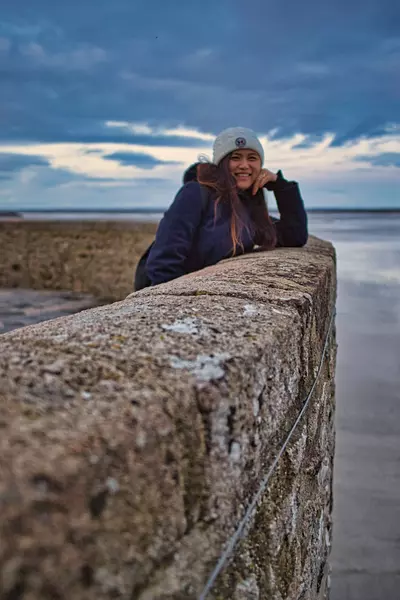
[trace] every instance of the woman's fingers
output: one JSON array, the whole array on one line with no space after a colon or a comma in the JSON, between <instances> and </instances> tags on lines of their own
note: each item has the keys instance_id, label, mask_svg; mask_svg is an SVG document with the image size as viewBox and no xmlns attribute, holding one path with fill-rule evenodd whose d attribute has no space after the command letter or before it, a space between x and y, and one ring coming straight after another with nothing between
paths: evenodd
<instances>
[{"instance_id":1,"label":"woman's fingers","mask_svg":"<svg viewBox=\"0 0 400 600\"><path fill-rule=\"evenodd\" d=\"M268 173L267 171L263 169L260 173L255 182L253 186L253 195L255 195L259 189L263 189L262 188L268 181Z\"/></svg>"},{"instance_id":2,"label":"woman's fingers","mask_svg":"<svg viewBox=\"0 0 400 600\"><path fill-rule=\"evenodd\" d=\"M254 183L252 192L254 196L261 187L262 187L262 184L263 176L261 172Z\"/></svg>"},{"instance_id":3,"label":"woman's fingers","mask_svg":"<svg viewBox=\"0 0 400 600\"><path fill-rule=\"evenodd\" d=\"M270 181L276 181L277 177L278 176L267 169L262 169L253 186L253 195L255 195L259 189L261 189Z\"/></svg>"},{"instance_id":4,"label":"woman's fingers","mask_svg":"<svg viewBox=\"0 0 400 600\"><path fill-rule=\"evenodd\" d=\"M277 177L278 176L267 169L262 169L259 174L253 185L253 187L252 192L254 196L258 191L258 190L263 188L269 181L276 181Z\"/></svg>"}]
</instances>

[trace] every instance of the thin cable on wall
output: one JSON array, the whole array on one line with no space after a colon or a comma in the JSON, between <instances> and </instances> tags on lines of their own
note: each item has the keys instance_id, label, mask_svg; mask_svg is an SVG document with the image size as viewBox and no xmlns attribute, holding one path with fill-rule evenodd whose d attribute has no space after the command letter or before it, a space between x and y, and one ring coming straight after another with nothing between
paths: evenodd
<instances>
[{"instance_id":1,"label":"thin cable on wall","mask_svg":"<svg viewBox=\"0 0 400 600\"><path fill-rule=\"evenodd\" d=\"M321 373L336 312L335 309L332 314L325 340L317 373L313 383L300 412L288 435L268 471L262 480L257 492L245 513L237 528L227 543L226 547L209 578L198 600L205 600L210 592L218 576L221 572L241 537L247 524L250 520L261 497L264 493L268 483L275 469L302 417L307 408Z\"/></svg>"}]
</instances>

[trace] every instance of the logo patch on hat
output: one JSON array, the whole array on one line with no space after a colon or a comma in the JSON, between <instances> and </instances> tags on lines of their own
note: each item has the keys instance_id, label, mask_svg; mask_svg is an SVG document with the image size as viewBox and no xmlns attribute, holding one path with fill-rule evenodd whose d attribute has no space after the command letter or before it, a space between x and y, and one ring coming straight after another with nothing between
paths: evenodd
<instances>
[{"instance_id":1,"label":"logo patch on hat","mask_svg":"<svg viewBox=\"0 0 400 600\"><path fill-rule=\"evenodd\" d=\"M246 143L246 139L242 137L238 137L235 141L235 143L236 147L241 148L245 147L247 142Z\"/></svg>"}]
</instances>

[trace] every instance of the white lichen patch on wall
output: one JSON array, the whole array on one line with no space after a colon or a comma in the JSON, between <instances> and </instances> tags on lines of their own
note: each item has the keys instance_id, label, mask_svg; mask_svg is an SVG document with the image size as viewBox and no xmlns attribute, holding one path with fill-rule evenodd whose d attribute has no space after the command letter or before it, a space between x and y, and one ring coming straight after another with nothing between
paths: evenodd
<instances>
[{"instance_id":1,"label":"white lichen patch on wall","mask_svg":"<svg viewBox=\"0 0 400 600\"><path fill-rule=\"evenodd\" d=\"M176 356L172 356L170 359L171 366L176 369L185 369L195 376L199 382L207 382L224 378L225 372L222 366L223 363L230 358L230 355L226 353L220 353L213 355L199 355L193 360L186 360Z\"/></svg>"}]
</instances>

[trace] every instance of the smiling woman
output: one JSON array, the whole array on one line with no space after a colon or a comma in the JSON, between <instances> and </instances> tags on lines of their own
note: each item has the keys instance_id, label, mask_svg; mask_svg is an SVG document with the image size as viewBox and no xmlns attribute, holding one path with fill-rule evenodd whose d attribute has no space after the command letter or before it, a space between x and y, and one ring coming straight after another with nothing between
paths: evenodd
<instances>
[{"instance_id":1,"label":"smiling woman","mask_svg":"<svg viewBox=\"0 0 400 600\"><path fill-rule=\"evenodd\" d=\"M135 279L135 290L159 284L216 263L225 258L253 251L257 246L267 251L279 246L303 246L307 240L307 217L297 183L286 181L280 171L276 174L262 167L264 160L264 150L256 134L249 129L236 127L228 129L219 134L214 142L212 163L198 163L186 172L183 186L160 222L155 241L139 263ZM270 218L263 191L264 187L274 192L280 214L280 220Z\"/></svg>"}]
</instances>

